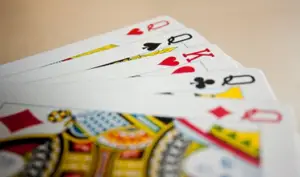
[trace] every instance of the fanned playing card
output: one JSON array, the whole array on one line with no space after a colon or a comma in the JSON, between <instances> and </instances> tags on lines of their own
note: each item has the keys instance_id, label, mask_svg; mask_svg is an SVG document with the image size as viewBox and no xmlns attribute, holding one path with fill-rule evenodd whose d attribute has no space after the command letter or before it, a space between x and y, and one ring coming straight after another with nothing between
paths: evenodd
<instances>
[{"instance_id":1,"label":"fanned playing card","mask_svg":"<svg viewBox=\"0 0 300 177\"><path fill-rule=\"evenodd\" d=\"M114 64L122 62L126 62L131 61L131 57L138 55L152 53L153 51L161 49L167 47L175 47L179 45L192 46L203 43L207 43L207 40L202 36L192 29L181 29L183 30L174 31L170 33L151 37L146 38L134 43L130 44L127 46L120 47L113 50L109 50L102 52L86 56L81 60L72 60L57 65L53 65L22 73L22 74L8 76L2 79L1 85L10 82L16 82L23 83L46 79L87 70L92 69L103 67L107 67Z\"/></svg>"},{"instance_id":2,"label":"fanned playing card","mask_svg":"<svg viewBox=\"0 0 300 177\"><path fill-rule=\"evenodd\" d=\"M224 55L224 52L215 45L209 44L205 44L201 45L193 46L188 48L184 45L179 46L174 50L169 50L169 47L163 49L159 51L155 51L156 55L151 55L134 59L134 61L130 62L121 62L110 66L98 68L93 69L81 72L58 77L44 80L35 83L63 83L78 82L93 81L98 82L99 79L108 79L125 78L137 76L141 75L145 76L157 73L161 74L165 73L165 75L176 75L184 73L204 72L222 69L228 69L237 67L236 65L230 57Z\"/></svg>"},{"instance_id":3,"label":"fanned playing card","mask_svg":"<svg viewBox=\"0 0 300 177\"><path fill-rule=\"evenodd\" d=\"M0 75L1 79L7 76L41 68L49 66L54 65L65 63L76 59L81 59L85 56L117 48L142 39L147 37L152 34L153 36L166 33L172 31L185 28L185 26L174 19L168 16L160 16L155 18L139 23L110 32L100 35L96 36L71 44L55 49L27 57L17 61L1 65L0 68Z\"/></svg>"},{"instance_id":4,"label":"fanned playing card","mask_svg":"<svg viewBox=\"0 0 300 177\"><path fill-rule=\"evenodd\" d=\"M28 104L4 103L0 110L1 132L5 132L1 138L1 173L5 176L17 175L46 176L59 176L63 175L92 176L100 174L104 176L158 176L158 177L171 175L184 176L220 176L224 175L236 177L244 176L249 177L279 177L283 175L295 177L297 173L295 162L293 136L288 136L295 132L294 123L295 119L286 107L272 102L253 102L187 98L139 95L132 96L119 94L119 102L113 102L116 100L100 94L78 96L75 103L68 94L64 92L65 98L55 97L51 100L41 95L40 99L35 101L31 100ZM24 102L26 97L14 101ZM46 106L55 103L60 106ZM20 123L26 120L26 124Z\"/></svg>"},{"instance_id":5,"label":"fanned playing card","mask_svg":"<svg viewBox=\"0 0 300 177\"><path fill-rule=\"evenodd\" d=\"M258 100L275 100L276 98L274 93L265 77L264 73L260 70L252 68L242 68L240 69L224 70L209 72L200 72L189 74L181 74L158 77L157 76L137 77L125 79L113 79L115 80L100 79L83 82L85 81L63 84L65 83L47 84L30 84L22 86L22 92L31 91L38 87L41 90L52 90L50 91L59 93L63 90L67 90L71 93L75 92L75 93L86 90L97 92L102 92L114 96L115 93L120 91L127 94L141 93L142 94L164 94L172 96L176 95L180 96L201 98L202 97L208 97L220 99ZM14 95L14 93L20 91L8 88L3 92L9 100L10 95Z\"/></svg>"}]
</instances>

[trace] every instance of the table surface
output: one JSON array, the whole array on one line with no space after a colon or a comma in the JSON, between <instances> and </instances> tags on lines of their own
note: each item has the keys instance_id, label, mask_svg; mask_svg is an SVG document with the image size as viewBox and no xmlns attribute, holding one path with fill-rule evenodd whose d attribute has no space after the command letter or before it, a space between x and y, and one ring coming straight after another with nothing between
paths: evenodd
<instances>
[{"instance_id":1,"label":"table surface","mask_svg":"<svg viewBox=\"0 0 300 177\"><path fill-rule=\"evenodd\" d=\"M300 37L299 33L300 29L300 0L255 0L249 1L231 0L227 1L213 0L186 0L182 1L176 0L112 0L108 1L94 0L53 0L49 1L31 0L22 1L18 0L0 0L0 64L12 61L44 51L55 48L96 35L129 25L161 15L168 15L183 23L188 27L193 28L206 37L211 43L215 43L228 54L247 67L261 68L265 73L279 100L292 105L296 110L297 114L300 115L300 97L297 92L300 88L300 76L296 69L300 66L300 52L299 47Z\"/></svg>"}]
</instances>

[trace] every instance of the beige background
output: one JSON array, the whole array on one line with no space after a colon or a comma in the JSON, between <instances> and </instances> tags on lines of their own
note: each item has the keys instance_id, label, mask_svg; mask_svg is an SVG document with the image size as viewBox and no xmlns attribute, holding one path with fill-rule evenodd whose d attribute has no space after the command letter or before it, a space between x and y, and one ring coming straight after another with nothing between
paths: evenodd
<instances>
[{"instance_id":1,"label":"beige background","mask_svg":"<svg viewBox=\"0 0 300 177\"><path fill-rule=\"evenodd\" d=\"M0 63L4 63L47 50L90 37L102 33L129 25L161 15L169 15L188 26L195 29L230 55L245 66L260 68L265 72L276 94L281 101L292 104L300 116L300 97L297 91L300 90L300 76L298 71L300 67L300 51L299 47L300 37L300 0L253 0L249 1L237 0L105 0L53 0L49 1L43 0L0 0Z\"/></svg>"}]
</instances>

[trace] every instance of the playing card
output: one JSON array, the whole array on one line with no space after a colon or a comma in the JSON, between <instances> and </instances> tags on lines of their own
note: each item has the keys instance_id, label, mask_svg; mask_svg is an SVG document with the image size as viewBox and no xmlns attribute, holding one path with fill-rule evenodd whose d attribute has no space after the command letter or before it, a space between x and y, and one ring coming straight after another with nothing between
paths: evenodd
<instances>
[{"instance_id":1,"label":"playing card","mask_svg":"<svg viewBox=\"0 0 300 177\"><path fill-rule=\"evenodd\" d=\"M1 173L7 176L22 174L31 175L38 175L45 174L49 176L73 175L92 176L98 174L105 176L162 176L177 174L191 176L209 176L213 177L226 176L238 177L243 176L281 177L285 175L291 177L296 177L297 171L295 163L293 136L295 132L294 123L295 119L289 109L274 102L252 102L221 100L171 97L159 95L137 95L133 97L129 95L117 94L118 98L103 94L77 95L75 99L65 91L63 98L53 93L41 96L39 91L37 100L30 99L31 95L23 95L22 99L10 101L30 101L26 104L4 103L0 110L1 132L5 132L1 139ZM60 106L45 106L51 104Z\"/></svg>"},{"instance_id":2,"label":"playing card","mask_svg":"<svg viewBox=\"0 0 300 177\"><path fill-rule=\"evenodd\" d=\"M179 29L183 29L185 26L174 19L168 16L159 16L159 17L126 27L107 33L96 36L74 43L55 49L24 58L20 60L13 62L1 65L0 68L0 77L1 77L22 72L52 65L66 62L96 53L101 52L115 48L125 44L140 40L146 37L150 34L155 35L164 33Z\"/></svg>"},{"instance_id":3,"label":"playing card","mask_svg":"<svg viewBox=\"0 0 300 177\"><path fill-rule=\"evenodd\" d=\"M124 47L120 47L115 49L93 54L94 55L85 56L85 60L72 60L68 62L62 63L58 65L53 65L46 67L41 68L37 70L28 71L18 75L13 75L6 77L2 80L3 83L8 82L18 82L23 83L56 77L62 75L86 70L95 68L104 67L121 62L132 61L128 59L133 56L138 55L149 53L158 50L167 46L171 47L175 47L179 45L192 46L201 43L207 43L207 40L200 35L195 31L191 29L185 29L162 35L155 36L155 38L143 39L143 40L129 45Z\"/></svg>"},{"instance_id":4,"label":"playing card","mask_svg":"<svg viewBox=\"0 0 300 177\"><path fill-rule=\"evenodd\" d=\"M214 58L209 59L209 57L206 57L200 58L198 62L188 62L184 64L170 68L171 67L161 69L156 71L157 72L142 73L138 75L141 76L159 76L176 75L190 73L198 73L210 71L233 69L239 68L239 67L234 61L232 58L224 55L221 55L221 56Z\"/></svg>"},{"instance_id":5,"label":"playing card","mask_svg":"<svg viewBox=\"0 0 300 177\"><path fill-rule=\"evenodd\" d=\"M140 77L119 81L121 82L114 82L116 85L120 83L120 85L127 86L126 82L134 87L130 89L135 92L139 91L143 91L155 93L163 93L173 95L180 95L196 97L226 98L240 99L263 100L274 100L276 99L275 95L268 82L264 74L261 70L253 68L242 68L238 69L226 70L215 71L203 73L197 73L171 76L157 77ZM126 88L130 88L129 86Z\"/></svg>"},{"instance_id":6,"label":"playing card","mask_svg":"<svg viewBox=\"0 0 300 177\"><path fill-rule=\"evenodd\" d=\"M202 73L204 72L188 74L158 77L136 77L128 79L116 79L112 80L102 79L95 80L91 82L78 82L65 84L43 85L35 84L37 85L27 85L23 89L31 90L35 87L44 88L55 87L51 90L75 90L73 89L82 90L99 91L112 94L121 90L123 93L138 93L157 94L178 95L192 97L206 97L222 99L260 100L274 100L276 99L275 95L268 82L264 74L261 70L253 68L244 68L240 69L217 71Z\"/></svg>"},{"instance_id":7,"label":"playing card","mask_svg":"<svg viewBox=\"0 0 300 177\"><path fill-rule=\"evenodd\" d=\"M108 79L123 78L129 77L151 73L156 73L159 71L164 72L168 72L168 74L175 74L196 72L205 72L213 70L220 69L236 68L236 66L232 59L229 57L224 56L222 50L215 45L211 44L204 44L188 48L185 46L180 46L176 48L176 50L158 55L146 57L140 60L137 60L133 62L125 62L102 68L89 70L73 74L66 75L59 77L43 80L36 83L59 83L78 82L82 82L90 80L93 81L97 81L104 78ZM189 60L193 56L193 60Z\"/></svg>"},{"instance_id":8,"label":"playing card","mask_svg":"<svg viewBox=\"0 0 300 177\"><path fill-rule=\"evenodd\" d=\"M118 79L107 81L104 79L91 82L71 83L66 86L59 87L54 85L60 89L68 90L75 89L82 90L86 89L90 90L108 92L112 93L120 91L127 93L148 93L157 94L157 93L173 95L180 95L194 97L229 98L236 99L257 100L274 100L276 99L275 95L268 82L264 74L261 70L253 68L243 68L239 69L209 72L203 73L204 72L188 74L158 77L136 77L128 79ZM27 89L32 89L31 86ZM50 85L45 86L46 87L52 86Z\"/></svg>"}]
</instances>

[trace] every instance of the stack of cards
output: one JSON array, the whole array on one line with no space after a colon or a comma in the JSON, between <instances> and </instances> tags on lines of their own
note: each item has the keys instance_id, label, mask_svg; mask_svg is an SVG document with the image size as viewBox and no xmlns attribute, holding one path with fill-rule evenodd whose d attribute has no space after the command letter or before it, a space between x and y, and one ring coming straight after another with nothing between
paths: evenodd
<instances>
[{"instance_id":1,"label":"stack of cards","mask_svg":"<svg viewBox=\"0 0 300 177\"><path fill-rule=\"evenodd\" d=\"M0 177L28 177L137 177L298 177L297 168L298 164L296 119L291 107L278 102L263 72L258 69L244 67L196 31L167 16L161 16L156 18L42 53L0 66Z\"/></svg>"}]
</instances>

